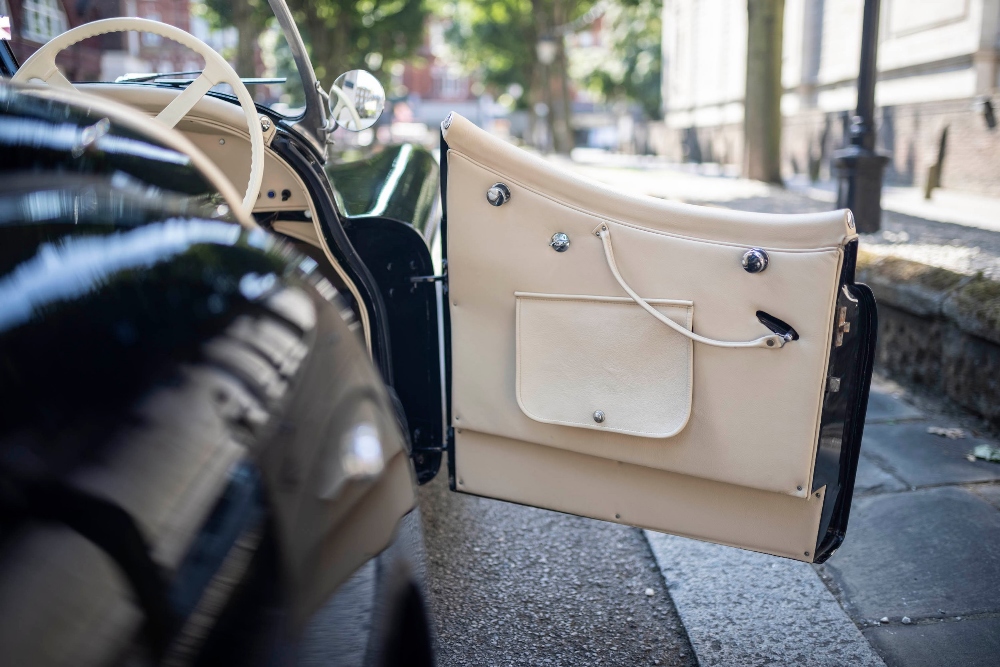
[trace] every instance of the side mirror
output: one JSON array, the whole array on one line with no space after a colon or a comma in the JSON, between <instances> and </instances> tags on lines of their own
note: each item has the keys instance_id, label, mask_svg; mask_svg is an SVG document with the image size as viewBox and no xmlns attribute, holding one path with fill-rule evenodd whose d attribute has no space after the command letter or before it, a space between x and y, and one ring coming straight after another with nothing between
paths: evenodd
<instances>
[{"instance_id":1,"label":"side mirror","mask_svg":"<svg viewBox=\"0 0 1000 667\"><path fill-rule=\"evenodd\" d=\"M328 100L330 120L349 131L362 131L374 125L384 110L386 95L383 86L370 72L358 69L346 72L340 75L331 87Z\"/></svg>"}]
</instances>

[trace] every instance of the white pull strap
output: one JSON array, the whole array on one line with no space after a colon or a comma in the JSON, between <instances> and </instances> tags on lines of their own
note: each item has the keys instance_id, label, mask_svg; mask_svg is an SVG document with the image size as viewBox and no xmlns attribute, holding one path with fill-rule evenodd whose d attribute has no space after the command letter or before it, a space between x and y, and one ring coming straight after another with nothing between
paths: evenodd
<instances>
[{"instance_id":1,"label":"white pull strap","mask_svg":"<svg viewBox=\"0 0 1000 667\"><path fill-rule=\"evenodd\" d=\"M628 295L640 306L654 317L679 333L696 342L712 346L732 348L748 348L759 347L777 349L793 338L774 334L768 335L751 341L722 341L703 337L681 326L658 311L634 291L625 281L619 271L614 257L608 224L603 223L594 230L595 234L602 240L606 258L609 267L616 280Z\"/></svg>"}]
</instances>

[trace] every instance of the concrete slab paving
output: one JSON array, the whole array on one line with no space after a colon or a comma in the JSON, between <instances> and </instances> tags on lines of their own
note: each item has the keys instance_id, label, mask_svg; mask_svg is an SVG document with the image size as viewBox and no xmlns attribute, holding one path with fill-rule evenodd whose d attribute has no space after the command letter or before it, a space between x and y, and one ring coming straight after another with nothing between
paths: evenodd
<instances>
[{"instance_id":1,"label":"concrete slab paving","mask_svg":"<svg viewBox=\"0 0 1000 667\"><path fill-rule=\"evenodd\" d=\"M869 628L864 631L865 635L878 650L889 667L939 667L943 666L968 667L995 667L1000 661L1000 615L973 619L951 620L909 625L893 624Z\"/></svg>"},{"instance_id":2,"label":"concrete slab paving","mask_svg":"<svg viewBox=\"0 0 1000 667\"><path fill-rule=\"evenodd\" d=\"M976 445L987 441L975 438L953 439L927 433L928 422L908 424L866 424L862 446L862 452L912 487L992 481L1000 481L1000 465L980 460L970 461L966 458ZM953 425L948 423L942 423L946 427Z\"/></svg>"},{"instance_id":3,"label":"concrete slab paving","mask_svg":"<svg viewBox=\"0 0 1000 667\"><path fill-rule=\"evenodd\" d=\"M884 470L862 451L855 480L855 495L861 495L906 490L908 486L890 473Z\"/></svg>"},{"instance_id":4,"label":"concrete slab paving","mask_svg":"<svg viewBox=\"0 0 1000 667\"><path fill-rule=\"evenodd\" d=\"M895 624L905 616L915 620L959 616L1000 611L1000 512L980 498L961 488L945 487L909 492L895 493L856 499L853 505L850 524L844 545L819 571L832 578L848 611L858 623L869 623L886 616Z\"/></svg>"},{"instance_id":5,"label":"concrete slab paving","mask_svg":"<svg viewBox=\"0 0 1000 667\"><path fill-rule=\"evenodd\" d=\"M701 667L723 666L794 665L801 667L841 667L848 664L857 667L879 667L885 665L809 564L668 535L645 531L648 540Z\"/></svg>"},{"instance_id":6,"label":"concrete slab paving","mask_svg":"<svg viewBox=\"0 0 1000 667\"><path fill-rule=\"evenodd\" d=\"M866 424L871 424L921 419L925 417L924 413L888 392L884 392L872 387L869 397L866 419Z\"/></svg>"},{"instance_id":7,"label":"concrete slab paving","mask_svg":"<svg viewBox=\"0 0 1000 667\"><path fill-rule=\"evenodd\" d=\"M999 509L1000 509L1000 483L994 484L983 484L971 485L966 488L976 495L984 499Z\"/></svg>"}]
</instances>

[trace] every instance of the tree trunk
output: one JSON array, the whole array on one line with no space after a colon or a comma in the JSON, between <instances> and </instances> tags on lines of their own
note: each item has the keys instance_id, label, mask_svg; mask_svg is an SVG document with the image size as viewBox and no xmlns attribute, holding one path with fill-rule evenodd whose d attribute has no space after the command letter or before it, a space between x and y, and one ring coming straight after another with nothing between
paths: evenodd
<instances>
[{"instance_id":1,"label":"tree trunk","mask_svg":"<svg viewBox=\"0 0 1000 667\"><path fill-rule=\"evenodd\" d=\"M232 6L233 23L238 33L238 40L236 58L236 70L240 77L253 77L257 76L256 67L256 45L259 34L252 15L253 8L245 2L234 2Z\"/></svg>"},{"instance_id":2,"label":"tree trunk","mask_svg":"<svg viewBox=\"0 0 1000 667\"><path fill-rule=\"evenodd\" d=\"M565 37L560 31L553 35L556 45L556 55L551 67L549 85L555 89L550 96L552 100L550 111L552 115L553 146L555 151L560 154L568 155L573 147L573 140L571 128L571 109L569 96L568 61L565 46ZM551 6L553 26L561 26L568 23L569 14L566 0L552 0Z\"/></svg>"},{"instance_id":3,"label":"tree trunk","mask_svg":"<svg viewBox=\"0 0 1000 667\"><path fill-rule=\"evenodd\" d=\"M782 120L780 106L782 93L781 74L784 0L748 0L748 40L744 127L744 177L776 184L781 184L780 156Z\"/></svg>"},{"instance_id":4,"label":"tree trunk","mask_svg":"<svg viewBox=\"0 0 1000 667\"><path fill-rule=\"evenodd\" d=\"M561 35L558 39L558 54L555 62L559 86L559 100L553 112L556 113L555 151L568 156L574 147L574 141L571 123L572 112L569 85L568 63L564 40Z\"/></svg>"}]
</instances>

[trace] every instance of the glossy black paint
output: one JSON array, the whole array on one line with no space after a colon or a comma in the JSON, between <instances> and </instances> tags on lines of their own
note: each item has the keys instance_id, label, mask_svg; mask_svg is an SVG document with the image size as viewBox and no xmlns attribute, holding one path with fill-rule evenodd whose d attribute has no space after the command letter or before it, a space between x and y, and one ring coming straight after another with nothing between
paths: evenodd
<instances>
[{"instance_id":1,"label":"glossy black paint","mask_svg":"<svg viewBox=\"0 0 1000 667\"><path fill-rule=\"evenodd\" d=\"M107 120L87 110L17 92L12 86L0 85L0 150L3 156L0 172L4 174L3 190L10 195L16 192L28 197L20 200L9 199L0 213L0 220L12 221L21 216L36 218L40 216L58 217L62 212L69 212L77 222L105 219L113 211L119 222L136 222L147 217L163 215L221 217L225 214L217 208L224 201L192 166L188 156L149 140L140 134L111 124ZM77 187L84 188L87 195L78 200L55 197L60 192L74 192ZM34 204L31 199L39 192L55 193Z\"/></svg>"},{"instance_id":2,"label":"glossy black paint","mask_svg":"<svg viewBox=\"0 0 1000 667\"><path fill-rule=\"evenodd\" d=\"M0 75L10 78L15 73L18 67L17 61L8 42L2 41L0 44Z\"/></svg>"},{"instance_id":3,"label":"glossy black paint","mask_svg":"<svg viewBox=\"0 0 1000 667\"><path fill-rule=\"evenodd\" d=\"M851 329L843 335L843 344L837 347L839 317L835 317L835 327L832 333L828 378L838 378L840 384L834 389L827 380L821 416L820 437L814 469L813 493L826 486L819 532L813 562L821 563L828 559L842 543L846 532L863 432L877 339L877 309L871 289L854 281L857 246L856 240L847 245L835 313L846 308L846 320Z\"/></svg>"},{"instance_id":4,"label":"glossy black paint","mask_svg":"<svg viewBox=\"0 0 1000 667\"><path fill-rule=\"evenodd\" d=\"M275 664L294 654L298 638L285 621L290 600L283 590L291 536L308 534L324 518L281 509L303 506L313 492L294 472L322 469L353 423L346 417L363 400L391 421L393 405L317 264L266 232L246 230L228 221L203 217L218 214L217 197L204 178L161 146L111 125L98 141L79 141L99 120L83 108L34 100L0 83L0 387L0 553L9 556L42 526L85 537L88 543L66 542L64 552L75 559L72 573L39 561L44 584L17 599L0 597L3 613L42 614L59 600L61 576L100 584L105 570L91 570L93 545L122 574L143 613L146 633L137 643L156 656L194 664ZM185 554L162 562L164 533L149 524L149 511L172 517L194 516L194 534ZM184 461L212 481L217 493L167 495L189 499L186 511L151 493L185 481L174 476ZM391 605L385 616L369 615L364 631L386 635L395 602L367 601L366 608ZM104 632L89 649L120 652L120 638ZM27 636L21 648L3 645L5 660L38 645L42 638ZM136 456L146 461L139 477L115 477ZM112 587L98 598L113 604L132 604ZM415 556L400 546L391 558L403 562ZM57 131L37 132L37 123L57 124ZM8 575L6 559L0 559L0 579ZM372 597L384 593L380 575ZM206 595L222 602L205 607ZM170 459L178 450L191 456Z\"/></svg>"},{"instance_id":5,"label":"glossy black paint","mask_svg":"<svg viewBox=\"0 0 1000 667\"><path fill-rule=\"evenodd\" d=\"M444 391L445 395L446 433L445 449L448 455L448 465L449 489L457 492L455 465L456 458L454 430L451 426L452 414L452 373L450 308L443 307L441 317L443 324L443 330L442 334L445 357ZM446 277L448 264L447 219L448 155L449 147L445 139L444 132L442 128L439 135L439 161L441 173L440 182L441 212L442 210L440 228L442 260Z\"/></svg>"},{"instance_id":6,"label":"glossy black paint","mask_svg":"<svg viewBox=\"0 0 1000 667\"><path fill-rule=\"evenodd\" d=\"M431 153L410 143L388 147L365 158L348 162L327 164L326 171L338 194L344 216L350 218L380 218L394 220L409 224L427 239L437 198L438 168Z\"/></svg>"},{"instance_id":7,"label":"glossy black paint","mask_svg":"<svg viewBox=\"0 0 1000 667\"><path fill-rule=\"evenodd\" d=\"M149 559L155 545L146 545L131 517L131 508L80 492L73 480L122 455L117 451L126 432L167 441L176 437L169 426L140 419L142 400L163 391L179 390L186 395L198 394L186 368L219 367L205 358L204 346L226 338L226 331L239 317L275 317L253 291L262 284L306 283L279 253L259 250L251 236L230 223L189 219L147 223L133 229L93 224L83 233L72 223L3 227L0 242L26 261L5 262L0 298L0 386L0 474L7 489L24 489L31 512L20 512L5 498L3 534L8 548L38 518L74 529L108 554L126 576L145 614L149 648L156 656L168 654L193 607L183 599L201 596L229 548L196 573L184 567L162 577ZM250 437L238 420L229 427L249 446L254 439L266 447L266 438ZM155 473L146 482L155 486L165 483ZM172 591L186 590L179 599Z\"/></svg>"},{"instance_id":8,"label":"glossy black paint","mask_svg":"<svg viewBox=\"0 0 1000 667\"><path fill-rule=\"evenodd\" d=\"M371 352L373 362L380 371L386 384L391 386L393 376L390 334L385 306L380 297L378 286L363 260L351 243L344 229L342 216L336 204L333 186L323 170L323 164L306 142L291 133L282 131L278 133L272 141L271 148L289 164L304 181L312 201L318 212L320 227L326 242L338 263L359 290L371 324Z\"/></svg>"},{"instance_id":9,"label":"glossy black paint","mask_svg":"<svg viewBox=\"0 0 1000 667\"><path fill-rule=\"evenodd\" d=\"M326 171L335 190L341 214L341 223L353 247L362 259L378 286L391 335L392 376L391 383L404 409L410 437L413 460L420 484L433 480L440 466L444 442L437 288L432 278L434 269L428 246L428 233L433 233L432 220L437 194L438 168L432 155L424 149L411 145L389 147L365 159L327 166Z\"/></svg>"},{"instance_id":10,"label":"glossy black paint","mask_svg":"<svg viewBox=\"0 0 1000 667\"><path fill-rule=\"evenodd\" d=\"M407 419L413 459L419 483L423 484L433 479L439 469L443 450L443 413L437 316L438 309L437 292L434 282L418 279L434 273L431 256L422 238L412 226L400 221L378 217L346 218L345 228L351 241L375 278L385 305L391 332L394 377L392 385L401 401Z\"/></svg>"}]
</instances>

